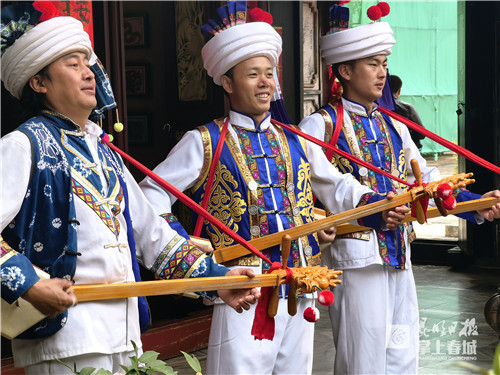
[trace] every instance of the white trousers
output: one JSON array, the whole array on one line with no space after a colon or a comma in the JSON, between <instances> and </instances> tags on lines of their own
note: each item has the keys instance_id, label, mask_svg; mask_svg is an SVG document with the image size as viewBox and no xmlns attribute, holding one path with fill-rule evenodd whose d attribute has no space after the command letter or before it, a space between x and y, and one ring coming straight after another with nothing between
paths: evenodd
<instances>
[{"instance_id":1,"label":"white trousers","mask_svg":"<svg viewBox=\"0 0 500 375\"><path fill-rule=\"evenodd\" d=\"M81 371L85 367L93 367L98 370L102 368L106 370L110 371L114 374L124 374L125 372L119 365L131 366L130 357L135 356L135 351L111 354L99 354L93 353L60 359L72 369L76 366L77 371ZM24 367L25 375L72 375L75 373L62 364L55 360L47 361ZM139 349L139 357L142 353L142 349Z\"/></svg>"},{"instance_id":2,"label":"white trousers","mask_svg":"<svg viewBox=\"0 0 500 375\"><path fill-rule=\"evenodd\" d=\"M314 331L314 323L307 322L303 317L304 310L314 304L313 299L299 298L297 308L297 314L292 317L287 313L287 300L280 299L278 310L275 320L275 335L273 341L267 340L255 340L251 333L256 305L252 305L251 309L239 314L226 305L218 304L214 307L208 350L207 363L207 375L266 374L272 374L287 375L298 374L302 375L311 374L312 370Z\"/></svg>"},{"instance_id":3,"label":"white trousers","mask_svg":"<svg viewBox=\"0 0 500 375\"><path fill-rule=\"evenodd\" d=\"M419 319L416 289L412 270L397 270L392 267L386 267L379 265L371 265L365 268L344 270L341 283L335 290L335 302L329 309L336 352L334 368L336 374L374 375L385 374L417 374L418 366Z\"/></svg>"}]
</instances>

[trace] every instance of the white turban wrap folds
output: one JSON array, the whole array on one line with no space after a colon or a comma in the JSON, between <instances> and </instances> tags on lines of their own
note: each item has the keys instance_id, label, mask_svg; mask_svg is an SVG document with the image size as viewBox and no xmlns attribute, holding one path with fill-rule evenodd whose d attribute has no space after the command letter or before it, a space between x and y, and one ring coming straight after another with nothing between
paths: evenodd
<instances>
[{"instance_id":1,"label":"white turban wrap folds","mask_svg":"<svg viewBox=\"0 0 500 375\"><path fill-rule=\"evenodd\" d=\"M24 34L18 39L6 50L1 59L1 68L2 80L6 88L15 98L20 99L22 91L29 79L41 70L64 55L73 52L84 52L90 60L92 53L92 46L88 35L84 30L81 22L72 17L56 17L49 20L42 22Z\"/></svg>"},{"instance_id":2,"label":"white turban wrap folds","mask_svg":"<svg viewBox=\"0 0 500 375\"><path fill-rule=\"evenodd\" d=\"M217 85L221 85L220 77L233 67L239 63L250 58L261 56L266 56L274 67L278 64L278 60L282 50L282 40L280 36L272 26L264 22L251 22L229 28L221 32L208 41L202 49L202 56L204 63L204 67Z\"/></svg>"},{"instance_id":3,"label":"white turban wrap folds","mask_svg":"<svg viewBox=\"0 0 500 375\"><path fill-rule=\"evenodd\" d=\"M393 36L393 32L390 26L387 22L375 22L323 36L320 40L320 48L322 56L328 65L345 62L377 55L389 55L392 53L391 48L396 42Z\"/></svg>"}]
</instances>

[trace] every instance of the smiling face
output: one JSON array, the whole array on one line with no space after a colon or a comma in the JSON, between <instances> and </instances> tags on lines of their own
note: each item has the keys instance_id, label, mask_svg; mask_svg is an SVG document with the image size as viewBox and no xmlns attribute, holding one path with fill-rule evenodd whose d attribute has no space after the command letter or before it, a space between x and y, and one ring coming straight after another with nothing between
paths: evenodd
<instances>
[{"instance_id":1,"label":"smiling face","mask_svg":"<svg viewBox=\"0 0 500 375\"><path fill-rule=\"evenodd\" d=\"M232 69L233 73L231 78L224 76L221 77L221 82L224 88L229 95L232 109L250 115L259 124L267 115L270 108L270 104L276 85L274 79L272 65L267 57L255 57L246 60L238 64Z\"/></svg>"},{"instance_id":2,"label":"smiling face","mask_svg":"<svg viewBox=\"0 0 500 375\"><path fill-rule=\"evenodd\" d=\"M84 53L80 52L73 52L62 57L52 63L48 67L48 76L44 76L36 75L30 79L30 84L34 91L45 94L44 103L48 108L64 115L70 118L81 126L84 126L86 121L92 110L96 106L97 102L95 95L95 82L94 75L90 69L89 61Z\"/></svg>"},{"instance_id":3,"label":"smiling face","mask_svg":"<svg viewBox=\"0 0 500 375\"><path fill-rule=\"evenodd\" d=\"M387 57L384 55L377 55L366 58L356 60L353 65L342 64L339 68L339 72L342 76L344 83L345 96L350 99L364 105L370 112L374 101L382 96L382 92L384 87L387 75Z\"/></svg>"}]
</instances>

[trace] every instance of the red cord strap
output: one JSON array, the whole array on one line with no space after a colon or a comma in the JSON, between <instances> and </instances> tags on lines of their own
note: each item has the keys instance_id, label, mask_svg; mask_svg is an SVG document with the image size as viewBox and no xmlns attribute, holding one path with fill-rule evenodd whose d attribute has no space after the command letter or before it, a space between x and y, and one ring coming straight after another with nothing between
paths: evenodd
<instances>
[{"instance_id":1,"label":"red cord strap","mask_svg":"<svg viewBox=\"0 0 500 375\"><path fill-rule=\"evenodd\" d=\"M344 113L343 112L343 105L341 99L338 103L336 121L334 132L330 141L330 146L335 147L337 143L343 124ZM331 162L334 153L334 149L328 149L326 153L327 159Z\"/></svg>"},{"instance_id":2,"label":"red cord strap","mask_svg":"<svg viewBox=\"0 0 500 375\"><path fill-rule=\"evenodd\" d=\"M181 201L194 211L206 219L217 228L250 251L252 253L260 258L271 265L273 263L257 249L247 241L233 231L224 224L215 218L209 213L194 201L172 185L147 168L143 165L107 140L103 136L103 142L131 163L143 173L152 179L162 187Z\"/></svg>"},{"instance_id":3,"label":"red cord strap","mask_svg":"<svg viewBox=\"0 0 500 375\"><path fill-rule=\"evenodd\" d=\"M333 146L310 135L294 128L291 126L284 124L273 119L270 119L272 123L288 130L295 134L300 136L328 150L331 150L335 153L345 158L369 169L375 172L397 181L402 184L409 186L413 186L410 183L383 170L352 155Z\"/></svg>"},{"instance_id":4,"label":"red cord strap","mask_svg":"<svg viewBox=\"0 0 500 375\"><path fill-rule=\"evenodd\" d=\"M228 129L229 115L224 122L220 137L217 144L211 163L212 163L209 173L204 195L202 202L201 207L206 210L211 193L212 188L215 174L216 167L220 157L221 152ZM192 236L199 237L202 229L203 218L200 214L197 219L195 229Z\"/></svg>"},{"instance_id":5,"label":"red cord strap","mask_svg":"<svg viewBox=\"0 0 500 375\"><path fill-rule=\"evenodd\" d=\"M485 160L464 148L449 141L419 125L383 107L378 107L379 111L388 115L392 117L406 125L410 128L424 135L439 144L453 151L459 155L498 174L500 174L500 167L497 166Z\"/></svg>"}]
</instances>

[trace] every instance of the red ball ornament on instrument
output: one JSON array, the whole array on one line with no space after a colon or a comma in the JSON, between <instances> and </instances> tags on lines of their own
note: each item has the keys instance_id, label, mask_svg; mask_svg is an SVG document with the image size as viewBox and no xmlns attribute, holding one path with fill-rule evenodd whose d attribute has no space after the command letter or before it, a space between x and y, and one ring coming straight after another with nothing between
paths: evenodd
<instances>
[{"instance_id":1,"label":"red ball ornament on instrument","mask_svg":"<svg viewBox=\"0 0 500 375\"><path fill-rule=\"evenodd\" d=\"M375 21L379 20L382 16L382 12L380 8L375 5L370 7L369 7L367 11L367 15L370 20Z\"/></svg>"},{"instance_id":2,"label":"red ball ornament on instrument","mask_svg":"<svg viewBox=\"0 0 500 375\"><path fill-rule=\"evenodd\" d=\"M449 196L442 200L442 206L447 210L452 210L456 207L457 203L455 197L452 195Z\"/></svg>"},{"instance_id":3,"label":"red ball ornament on instrument","mask_svg":"<svg viewBox=\"0 0 500 375\"><path fill-rule=\"evenodd\" d=\"M446 198L452 194L452 190L451 186L447 183L443 183L438 186L436 192L437 196L441 198L441 199L445 199Z\"/></svg>"},{"instance_id":4,"label":"red ball ornament on instrument","mask_svg":"<svg viewBox=\"0 0 500 375\"><path fill-rule=\"evenodd\" d=\"M316 322L318 321L320 317L320 313L318 309L315 307L308 307L304 312L304 314L303 315L305 320L309 322Z\"/></svg>"},{"instance_id":5,"label":"red ball ornament on instrument","mask_svg":"<svg viewBox=\"0 0 500 375\"><path fill-rule=\"evenodd\" d=\"M317 299L320 304L324 306L329 306L333 304L334 300L334 295L331 291L326 289L327 290L323 290L319 295Z\"/></svg>"},{"instance_id":6,"label":"red ball ornament on instrument","mask_svg":"<svg viewBox=\"0 0 500 375\"><path fill-rule=\"evenodd\" d=\"M390 12L390 7L388 3L386 2L379 2L377 5L377 6L381 11L381 16L383 17L387 16Z\"/></svg>"}]
</instances>

